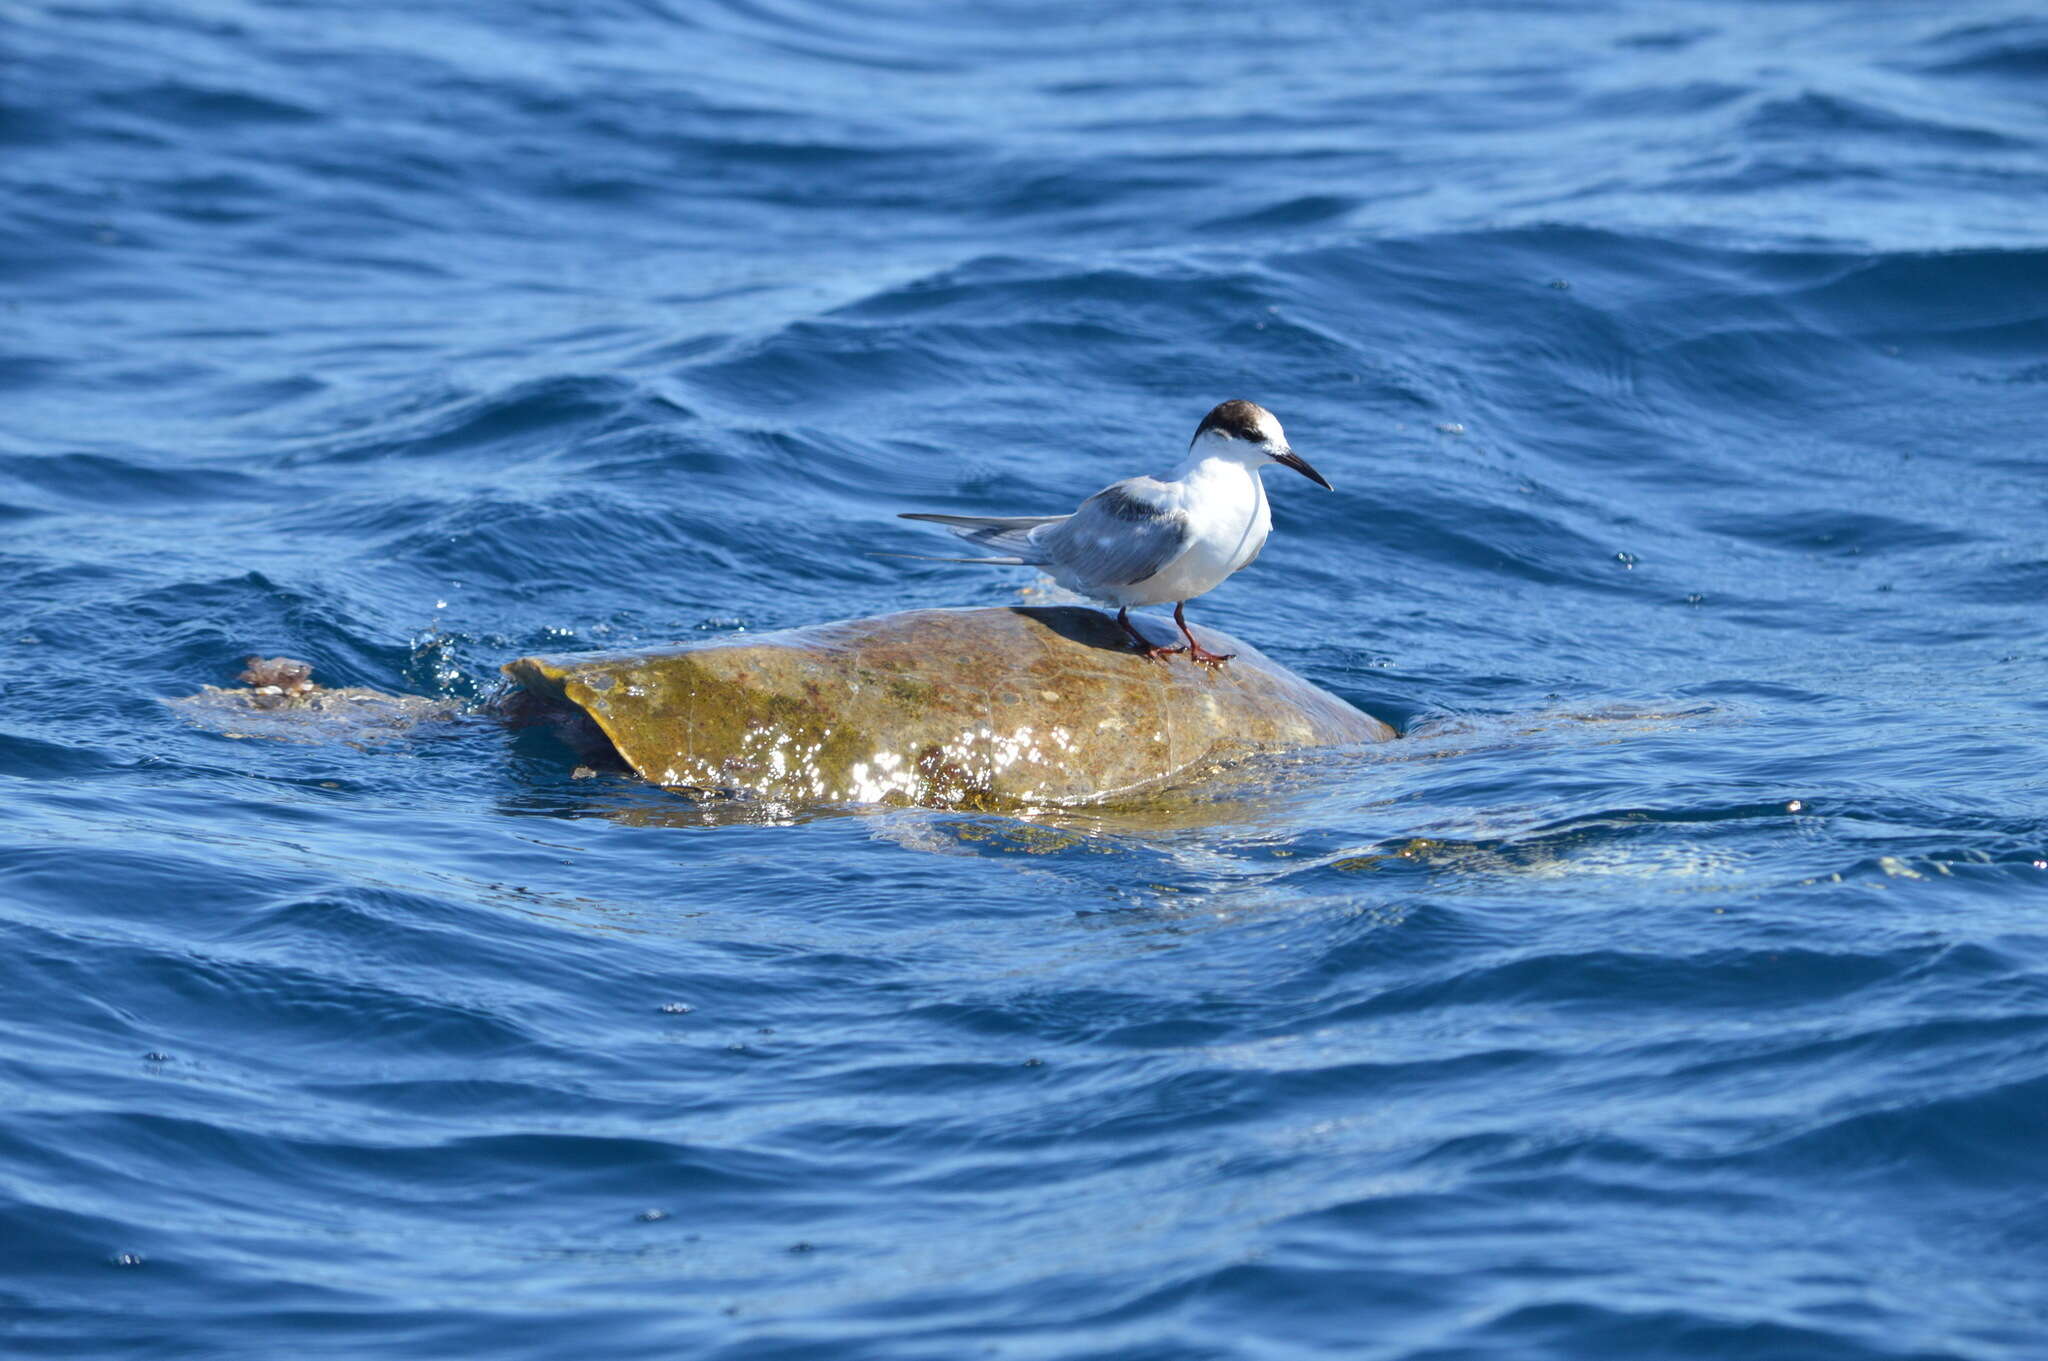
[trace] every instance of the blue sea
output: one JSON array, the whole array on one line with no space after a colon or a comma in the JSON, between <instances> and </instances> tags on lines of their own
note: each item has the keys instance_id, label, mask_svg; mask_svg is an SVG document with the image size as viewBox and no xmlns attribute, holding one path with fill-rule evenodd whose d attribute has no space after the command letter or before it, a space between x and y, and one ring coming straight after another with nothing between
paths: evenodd
<instances>
[{"instance_id":1,"label":"blue sea","mask_svg":"<svg viewBox=\"0 0 2048 1361\"><path fill-rule=\"evenodd\" d=\"M1059 0L20 1L0 9L0 1346L6 1358L1288 1361L2039 1361L2048 1335L2048 18L2018 2ZM1015 603L1042 580L872 555L950 551L894 512L1058 513L1115 477L1171 469L1204 411L1231 396L1266 403L1337 492L1273 471L1274 536L1259 562L1189 608L1400 729L1387 747L1293 758L1180 813L698 808L480 712L509 658L714 638L914 607ZM468 717L372 742L238 741L160 703L231 679L249 653L307 658L324 681L456 700Z\"/></svg>"}]
</instances>

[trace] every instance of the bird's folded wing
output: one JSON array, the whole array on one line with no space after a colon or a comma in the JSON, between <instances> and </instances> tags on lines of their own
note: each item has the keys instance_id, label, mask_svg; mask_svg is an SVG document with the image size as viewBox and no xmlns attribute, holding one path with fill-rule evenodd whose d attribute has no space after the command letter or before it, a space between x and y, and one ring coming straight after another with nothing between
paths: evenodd
<instances>
[{"instance_id":1,"label":"bird's folded wing","mask_svg":"<svg viewBox=\"0 0 2048 1361\"><path fill-rule=\"evenodd\" d=\"M1187 515L1166 485L1152 478L1133 478L1114 484L1089 498L1071 517L1034 535L1046 556L1084 584L1103 586L1136 584L1157 574L1186 550L1191 536Z\"/></svg>"}]
</instances>

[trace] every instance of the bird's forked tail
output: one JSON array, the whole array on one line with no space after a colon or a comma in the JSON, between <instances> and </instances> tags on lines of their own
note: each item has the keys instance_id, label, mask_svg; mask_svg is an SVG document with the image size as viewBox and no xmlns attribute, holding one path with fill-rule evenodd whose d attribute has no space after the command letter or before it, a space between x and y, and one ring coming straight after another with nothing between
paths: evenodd
<instances>
[{"instance_id":1,"label":"bird's forked tail","mask_svg":"<svg viewBox=\"0 0 2048 1361\"><path fill-rule=\"evenodd\" d=\"M982 558L930 558L921 560L975 563L993 565L1036 565L1045 562L1044 552L1033 541L1032 532L1043 526L1065 520L1068 516L1003 517L979 517L921 513L902 513L899 518L935 523L948 527L958 536L980 547L993 550L1005 556Z\"/></svg>"}]
</instances>

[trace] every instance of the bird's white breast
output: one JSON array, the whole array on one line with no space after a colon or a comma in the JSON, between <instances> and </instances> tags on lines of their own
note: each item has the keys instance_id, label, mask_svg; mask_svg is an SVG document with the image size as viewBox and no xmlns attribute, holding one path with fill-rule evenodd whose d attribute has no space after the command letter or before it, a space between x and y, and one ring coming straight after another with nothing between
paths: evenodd
<instances>
[{"instance_id":1,"label":"bird's white breast","mask_svg":"<svg viewBox=\"0 0 2048 1361\"><path fill-rule=\"evenodd\" d=\"M1155 604L1188 600L1207 592L1257 557L1271 529L1270 512L1259 472L1234 459L1214 458L1201 461L1181 480L1181 507L1188 517L1190 540L1186 551L1152 577L1126 589L1129 604Z\"/></svg>"}]
</instances>

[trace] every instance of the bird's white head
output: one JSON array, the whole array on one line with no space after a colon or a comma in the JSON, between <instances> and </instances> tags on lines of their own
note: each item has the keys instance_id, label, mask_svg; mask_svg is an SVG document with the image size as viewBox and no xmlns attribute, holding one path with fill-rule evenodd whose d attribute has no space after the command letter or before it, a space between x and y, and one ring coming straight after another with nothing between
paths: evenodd
<instances>
[{"instance_id":1,"label":"bird's white head","mask_svg":"<svg viewBox=\"0 0 2048 1361\"><path fill-rule=\"evenodd\" d=\"M1232 458L1256 469L1270 462L1290 467L1328 490L1332 485L1290 447L1279 421L1265 408L1247 400L1233 399L1220 404L1209 412L1200 425L1189 448L1209 456Z\"/></svg>"}]
</instances>

